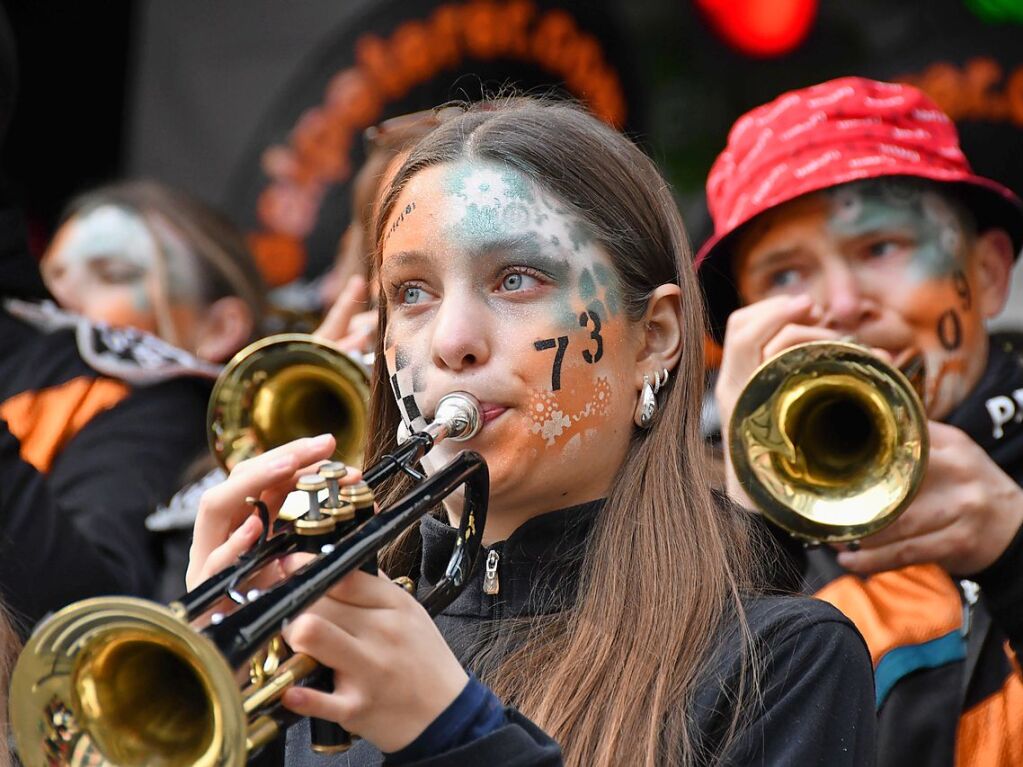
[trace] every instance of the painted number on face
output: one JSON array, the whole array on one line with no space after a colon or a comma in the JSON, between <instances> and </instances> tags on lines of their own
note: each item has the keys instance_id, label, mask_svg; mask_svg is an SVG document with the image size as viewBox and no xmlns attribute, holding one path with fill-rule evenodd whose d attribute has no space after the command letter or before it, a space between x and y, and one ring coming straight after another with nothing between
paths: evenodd
<instances>
[{"instance_id":1,"label":"painted number on face","mask_svg":"<svg viewBox=\"0 0 1023 767\"><path fill-rule=\"evenodd\" d=\"M552 369L551 384L552 391L558 391L561 387L561 368L565 351L568 345L568 336L560 336L555 339L543 339L534 342L534 347L538 352L557 347Z\"/></svg>"},{"instance_id":2,"label":"painted number on face","mask_svg":"<svg viewBox=\"0 0 1023 767\"><path fill-rule=\"evenodd\" d=\"M962 327L960 318L958 312L954 309L947 309L939 318L937 325L937 332L939 341L945 350L949 351L953 351L959 348L962 342Z\"/></svg>"},{"instance_id":3,"label":"painted number on face","mask_svg":"<svg viewBox=\"0 0 1023 767\"><path fill-rule=\"evenodd\" d=\"M603 353L603 340L600 332L601 328L601 324L599 316L596 312L590 311L586 311L579 314L579 325L584 328L591 322L593 323L593 329L590 334L590 338L595 341L595 349L591 352L588 348L581 353L585 361L590 364L598 362L601 358Z\"/></svg>"}]
</instances>

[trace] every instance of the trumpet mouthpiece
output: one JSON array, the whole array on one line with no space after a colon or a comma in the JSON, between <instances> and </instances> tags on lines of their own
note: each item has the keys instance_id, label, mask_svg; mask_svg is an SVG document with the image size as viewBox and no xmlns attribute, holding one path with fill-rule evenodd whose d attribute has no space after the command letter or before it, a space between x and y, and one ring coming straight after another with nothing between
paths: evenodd
<instances>
[{"instance_id":1,"label":"trumpet mouthpiece","mask_svg":"<svg viewBox=\"0 0 1023 767\"><path fill-rule=\"evenodd\" d=\"M466 392L453 392L442 397L438 403L434 419L434 423L442 423L446 428L446 438L455 441L467 441L478 433L482 424L482 415L480 403L474 396Z\"/></svg>"}]
</instances>

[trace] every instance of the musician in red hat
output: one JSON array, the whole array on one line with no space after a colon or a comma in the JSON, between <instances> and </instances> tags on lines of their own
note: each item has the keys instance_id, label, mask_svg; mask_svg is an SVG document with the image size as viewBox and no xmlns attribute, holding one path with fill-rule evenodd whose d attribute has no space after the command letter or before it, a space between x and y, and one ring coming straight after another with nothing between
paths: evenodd
<instances>
[{"instance_id":1,"label":"musician in red hat","mask_svg":"<svg viewBox=\"0 0 1023 767\"><path fill-rule=\"evenodd\" d=\"M857 78L844 78L785 94L739 118L707 181L707 196L716 231L695 257L723 357L715 392L722 423L727 424L743 386L760 363L784 349L805 341L853 339L898 362L913 354L923 357L931 449L924 484L908 510L891 526L854 547L808 551L806 573L809 590L843 610L863 633L873 657L879 718L880 765L986 765L1023 763L1023 488L1023 343L1018 335L990 336L984 324L1006 303L1013 261L1023 245L1023 202L1007 188L972 173L951 120L918 89ZM726 467L729 491L748 503L730 466Z\"/></svg>"}]
</instances>

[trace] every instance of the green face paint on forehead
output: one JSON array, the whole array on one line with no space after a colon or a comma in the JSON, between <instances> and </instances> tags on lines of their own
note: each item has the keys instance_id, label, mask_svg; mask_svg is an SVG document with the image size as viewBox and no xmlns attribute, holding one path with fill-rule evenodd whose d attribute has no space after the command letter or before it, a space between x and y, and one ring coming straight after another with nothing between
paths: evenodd
<instances>
[{"instance_id":1,"label":"green face paint on forehead","mask_svg":"<svg viewBox=\"0 0 1023 767\"><path fill-rule=\"evenodd\" d=\"M68 236L61 247L61 259L67 264L86 264L99 260L122 265L120 283L144 285L158 266L166 270L167 294L170 299L192 301L202 296L202 277L195 257L175 230L161 219L153 218L146 220L136 212L109 203L75 216ZM149 306L149 301L144 292L139 292L138 307Z\"/></svg>"},{"instance_id":2,"label":"green face paint on forehead","mask_svg":"<svg viewBox=\"0 0 1023 767\"><path fill-rule=\"evenodd\" d=\"M829 204L827 224L830 231L842 237L854 237L886 233L911 237L914 242L913 256L910 265L912 278L923 280L947 277L965 264L969 236L963 212L931 183L926 180L896 177L873 179L849 183L826 191Z\"/></svg>"},{"instance_id":3,"label":"green face paint on forehead","mask_svg":"<svg viewBox=\"0 0 1023 767\"><path fill-rule=\"evenodd\" d=\"M620 305L619 288L613 270L607 267L594 249L598 244L587 223L562 202L536 185L519 171L491 162L462 161L451 166L443 179L443 191L452 201L446 235L475 248L501 247L511 244L521 253L529 253L537 266L550 274L564 288L557 299L559 316L566 327L578 325L577 311L573 305L581 299L584 306L606 317L615 315ZM579 275L568 284L567 279L571 271Z\"/></svg>"},{"instance_id":4,"label":"green face paint on forehead","mask_svg":"<svg viewBox=\"0 0 1023 767\"><path fill-rule=\"evenodd\" d=\"M63 247L64 259L85 262L101 258L116 257L147 272L154 267L157 257L157 246L150 232L140 217L132 212L113 205L103 205L78 216L76 222Z\"/></svg>"},{"instance_id":5,"label":"green face paint on forehead","mask_svg":"<svg viewBox=\"0 0 1023 767\"><path fill-rule=\"evenodd\" d=\"M490 162L463 161L453 165L444 181L444 191L456 202L451 233L467 239L473 244L510 235L535 234L541 247L556 249L563 252L579 252L594 240L586 223L549 195L540 190L526 177L518 171Z\"/></svg>"}]
</instances>

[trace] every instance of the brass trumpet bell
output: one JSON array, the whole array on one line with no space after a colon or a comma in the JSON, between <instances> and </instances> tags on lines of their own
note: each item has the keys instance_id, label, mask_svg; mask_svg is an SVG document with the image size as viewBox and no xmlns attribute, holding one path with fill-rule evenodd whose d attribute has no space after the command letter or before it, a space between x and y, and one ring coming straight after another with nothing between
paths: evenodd
<instances>
[{"instance_id":1,"label":"brass trumpet bell","mask_svg":"<svg viewBox=\"0 0 1023 767\"><path fill-rule=\"evenodd\" d=\"M222 467L229 470L240 461L292 440L328 432L335 436L337 443L333 459L354 466L361 466L368 418L369 382L367 372L360 363L326 343L306 334L280 334L259 340L237 353L217 379L208 408L208 430L211 450Z\"/></svg>"},{"instance_id":2,"label":"brass trumpet bell","mask_svg":"<svg viewBox=\"0 0 1023 767\"><path fill-rule=\"evenodd\" d=\"M165 607L139 599L106 597L80 601L57 613L32 636L11 680L11 729L24 739L18 744L26 765L103 763L126 767L162 766L235 767L246 764L248 722L235 676L213 644ZM23 742L27 733L32 733L34 743Z\"/></svg>"},{"instance_id":3,"label":"brass trumpet bell","mask_svg":"<svg viewBox=\"0 0 1023 767\"><path fill-rule=\"evenodd\" d=\"M926 415L918 394L903 373L856 344L841 342L813 342L795 346L766 361L754 374L739 397L729 425L728 444L736 476L752 501L768 518L797 537L813 542L853 541L877 532L895 520L915 497L924 476L928 446Z\"/></svg>"}]
</instances>

